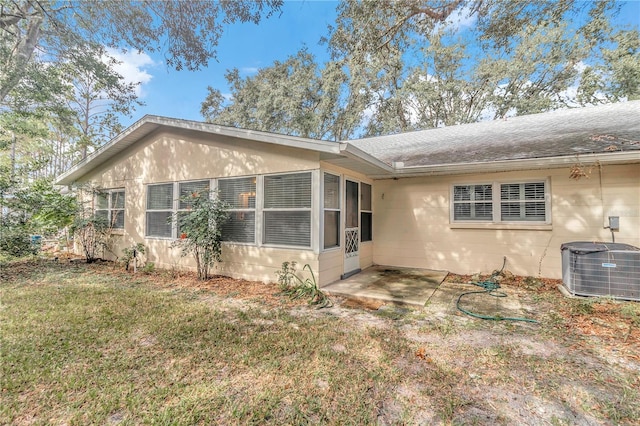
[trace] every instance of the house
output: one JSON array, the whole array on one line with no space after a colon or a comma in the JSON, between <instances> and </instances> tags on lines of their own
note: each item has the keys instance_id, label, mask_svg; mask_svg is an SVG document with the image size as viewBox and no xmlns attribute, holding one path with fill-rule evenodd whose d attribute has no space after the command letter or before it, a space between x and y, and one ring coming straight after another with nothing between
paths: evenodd
<instances>
[{"instance_id":1,"label":"house","mask_svg":"<svg viewBox=\"0 0 640 426\"><path fill-rule=\"evenodd\" d=\"M142 241L148 248L148 258L160 267L193 267L191 258L181 258L178 250L170 246L180 233L171 217L184 208L178 195L212 187L230 205L231 218L224 228L223 261L216 272L238 278L272 281L284 260L310 265L323 286L374 264L448 270L457 273L489 272L501 266L505 255L508 269L517 274L558 278L562 276L560 244L573 241L615 241L640 246L640 100L614 104L558 111L471 124L341 142L322 141L156 116L146 116L58 178L58 185L89 183L104 189L109 196L96 201L97 211L115 222L119 249ZM609 217L619 217L619 230L608 230Z\"/></svg>"}]
</instances>

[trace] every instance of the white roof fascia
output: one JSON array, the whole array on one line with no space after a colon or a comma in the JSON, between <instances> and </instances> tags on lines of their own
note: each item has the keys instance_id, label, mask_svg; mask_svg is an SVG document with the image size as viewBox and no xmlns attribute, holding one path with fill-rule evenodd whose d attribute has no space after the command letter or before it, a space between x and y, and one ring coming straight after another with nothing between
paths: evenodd
<instances>
[{"instance_id":1,"label":"white roof fascia","mask_svg":"<svg viewBox=\"0 0 640 426\"><path fill-rule=\"evenodd\" d=\"M365 162L372 166L379 168L383 172L389 174L394 172L394 168L386 163L380 160L368 153L347 142L345 143L340 143L340 153L347 157Z\"/></svg>"},{"instance_id":2,"label":"white roof fascia","mask_svg":"<svg viewBox=\"0 0 640 426\"><path fill-rule=\"evenodd\" d=\"M162 127L213 134L242 139L274 144L284 146L311 150L323 153L340 154L340 144L336 142L323 141L251 130L239 129L207 123L150 115L146 115L119 134L106 144L89 155L84 159L56 178L56 184L61 185L71 184L99 165L107 161L115 155L137 142L141 138Z\"/></svg>"},{"instance_id":3,"label":"white roof fascia","mask_svg":"<svg viewBox=\"0 0 640 426\"><path fill-rule=\"evenodd\" d=\"M583 154L577 156L564 156L514 160L504 160L492 162L472 163L457 163L432 166L416 166L404 167L395 169L392 175L385 174L368 176L375 179L406 177L432 176L477 173L484 173L561 168L571 166L575 164L589 165L602 164L619 164L640 163L640 151L627 151L623 152Z\"/></svg>"}]
</instances>

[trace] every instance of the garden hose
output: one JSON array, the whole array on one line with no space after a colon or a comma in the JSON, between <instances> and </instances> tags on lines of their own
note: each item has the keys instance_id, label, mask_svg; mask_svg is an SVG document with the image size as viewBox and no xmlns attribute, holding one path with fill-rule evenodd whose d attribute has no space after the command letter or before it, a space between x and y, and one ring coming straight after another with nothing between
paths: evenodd
<instances>
[{"instance_id":1,"label":"garden hose","mask_svg":"<svg viewBox=\"0 0 640 426\"><path fill-rule=\"evenodd\" d=\"M456 305L458 310L470 316L481 319L500 321L498 320L511 321L516 321L536 323L539 322L531 318L518 317L513 317L491 316L475 313L467 310L461 307L460 304L461 299L465 296L473 294L487 294L493 297L507 297L507 294L498 290L500 286L497 281L497 277L501 274L504 269L506 262L506 257L505 255L502 267L499 271L495 271L487 281L472 282L473 285L483 288L483 290L466 292L460 295L457 300Z\"/></svg>"}]
</instances>

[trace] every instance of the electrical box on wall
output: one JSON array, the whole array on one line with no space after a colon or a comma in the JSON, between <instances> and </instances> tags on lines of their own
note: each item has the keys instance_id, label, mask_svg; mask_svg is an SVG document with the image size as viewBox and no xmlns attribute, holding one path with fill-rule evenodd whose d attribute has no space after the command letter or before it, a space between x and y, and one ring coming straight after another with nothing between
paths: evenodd
<instances>
[{"instance_id":1,"label":"electrical box on wall","mask_svg":"<svg viewBox=\"0 0 640 426\"><path fill-rule=\"evenodd\" d=\"M619 225L619 216L610 216L608 217L609 221L609 228L613 231L619 231L620 226Z\"/></svg>"}]
</instances>

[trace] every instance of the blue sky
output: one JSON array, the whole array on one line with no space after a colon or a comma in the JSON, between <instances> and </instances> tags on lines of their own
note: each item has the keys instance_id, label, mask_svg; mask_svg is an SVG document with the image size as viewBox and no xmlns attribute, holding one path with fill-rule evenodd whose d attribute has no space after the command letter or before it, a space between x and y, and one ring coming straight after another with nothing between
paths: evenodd
<instances>
[{"instance_id":1,"label":"blue sky","mask_svg":"<svg viewBox=\"0 0 640 426\"><path fill-rule=\"evenodd\" d=\"M218 61L211 60L208 68L196 72L182 71L178 72L165 66L161 55L149 57L132 55L122 58L125 62L122 74L135 80L143 80L141 87L141 98L147 105L138 109L131 122L136 120L146 114L162 115L185 119L202 120L200 113L200 106L207 94L207 86L215 87L225 93L227 86L224 76L227 69L238 68L243 76L252 75L260 68L267 67L277 60L283 60L305 46L316 55L316 59L320 61L327 60L326 48L318 44L321 37L327 33L327 26L335 22L337 1L308 1L286 1L281 15L275 15L257 25L251 24L238 24L227 27L218 47ZM124 122L125 126L131 123Z\"/></svg>"},{"instance_id":2,"label":"blue sky","mask_svg":"<svg viewBox=\"0 0 640 426\"><path fill-rule=\"evenodd\" d=\"M123 124L127 126L146 114L153 114L193 120L202 120L200 113L200 105L207 93L207 85L221 90L224 94L228 89L224 75L227 69L238 68L243 76L252 75L258 68L267 67L277 60L284 60L305 46L314 54L319 62L328 60L325 46L318 45L320 38L327 34L327 26L334 24L338 2L329 0L287 0L281 14L277 14L268 19L261 21L259 25L249 24L238 24L227 27L218 47L218 61L211 61L208 67L197 72L177 71L166 67L161 54L153 56L129 54L125 57L120 57L124 62L119 70L127 79L142 82L139 88L141 100L147 104L139 108L130 120L123 120ZM640 28L640 0L623 2L617 25L633 25Z\"/></svg>"}]
</instances>

